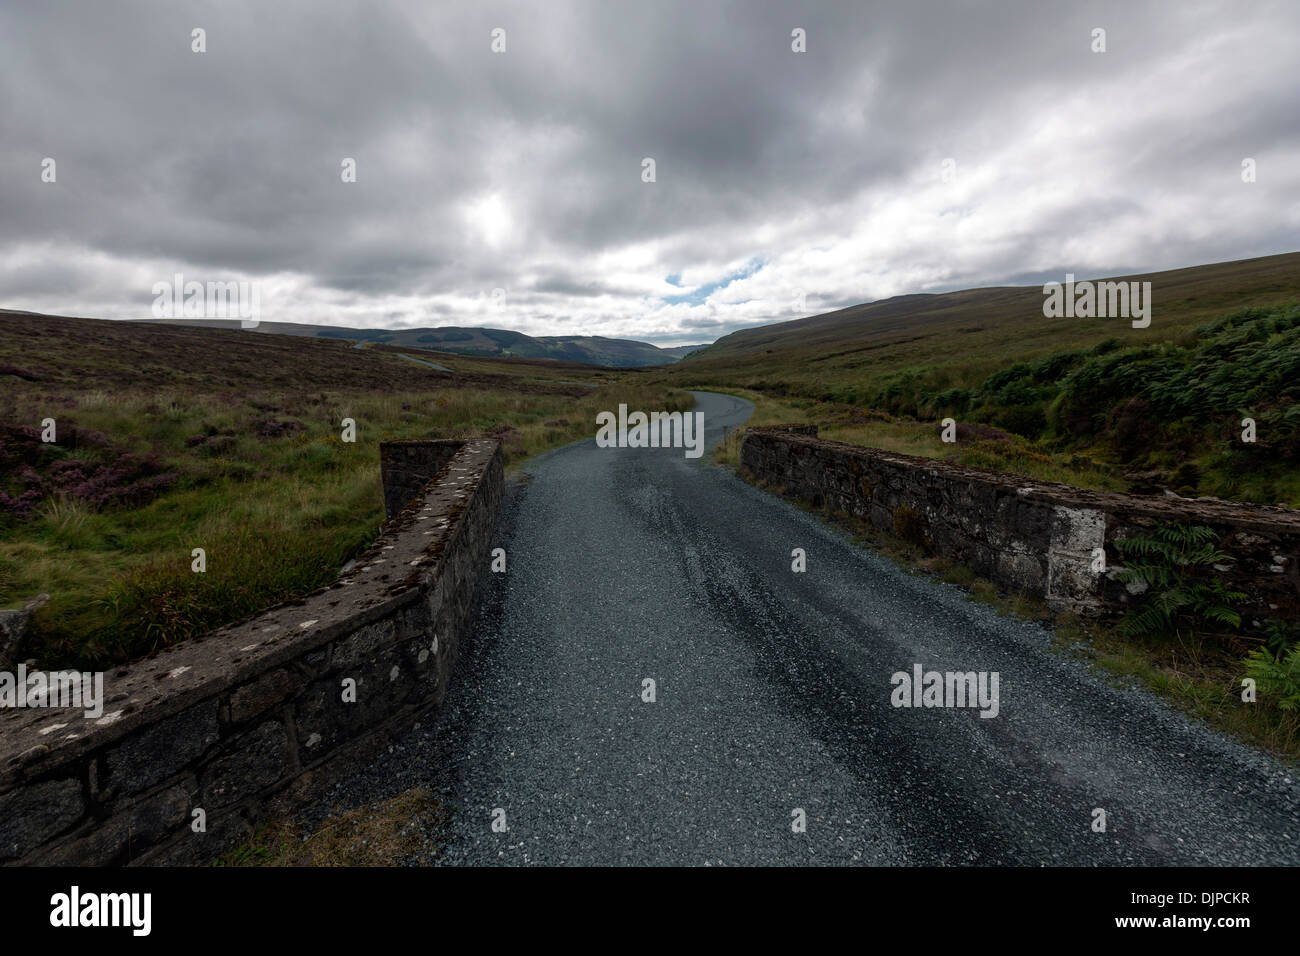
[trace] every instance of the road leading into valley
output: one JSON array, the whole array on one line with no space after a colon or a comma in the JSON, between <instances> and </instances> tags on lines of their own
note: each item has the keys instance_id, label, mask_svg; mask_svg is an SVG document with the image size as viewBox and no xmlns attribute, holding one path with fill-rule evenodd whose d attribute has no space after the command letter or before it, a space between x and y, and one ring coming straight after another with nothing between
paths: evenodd
<instances>
[{"instance_id":1,"label":"road leading into valley","mask_svg":"<svg viewBox=\"0 0 1300 956\"><path fill-rule=\"evenodd\" d=\"M498 530L508 572L486 576L475 636L458 663L444 714L409 735L349 787L355 802L417 786L431 787L446 812L435 824L436 862L447 864L1300 864L1300 791L1294 771L1179 714L1142 689L1114 686L1079 659L1053 650L1051 634L1039 624L1007 617L932 578L906 573L812 516L679 449L601 449L591 440L553 451L529 464L530 480L509 491ZM894 707L891 676L920 664L924 670L998 673L999 699L996 717L968 707ZM710 443L746 420L752 408L740 399L697 392ZM791 571L794 548L806 552L806 572ZM1105 812L1106 832L1094 830L1097 809Z\"/></svg>"}]
</instances>

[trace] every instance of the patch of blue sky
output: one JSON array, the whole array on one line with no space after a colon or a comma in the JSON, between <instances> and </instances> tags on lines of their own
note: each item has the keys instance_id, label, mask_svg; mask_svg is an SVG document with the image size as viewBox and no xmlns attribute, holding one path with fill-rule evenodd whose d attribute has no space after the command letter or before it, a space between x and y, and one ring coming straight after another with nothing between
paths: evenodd
<instances>
[{"instance_id":1,"label":"patch of blue sky","mask_svg":"<svg viewBox=\"0 0 1300 956\"><path fill-rule=\"evenodd\" d=\"M669 305L685 303L693 305L702 304L713 292L726 287L735 281L754 275L763 267L762 259L754 258L734 272L716 281L699 286L686 294L661 297L662 302ZM681 276L679 272L666 277L666 281L675 286L681 287Z\"/></svg>"}]
</instances>

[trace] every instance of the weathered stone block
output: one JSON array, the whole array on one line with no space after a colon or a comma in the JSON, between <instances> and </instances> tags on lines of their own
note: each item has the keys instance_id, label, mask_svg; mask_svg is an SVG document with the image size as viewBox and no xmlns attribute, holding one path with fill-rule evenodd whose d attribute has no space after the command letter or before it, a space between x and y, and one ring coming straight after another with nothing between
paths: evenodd
<instances>
[{"instance_id":1,"label":"weathered stone block","mask_svg":"<svg viewBox=\"0 0 1300 956\"><path fill-rule=\"evenodd\" d=\"M174 831L188 825L191 802L190 791L183 786L174 786L121 810L115 809L111 816L86 835L60 846L39 862L54 865L72 865L88 860L129 862Z\"/></svg>"},{"instance_id":2,"label":"weathered stone block","mask_svg":"<svg viewBox=\"0 0 1300 956\"><path fill-rule=\"evenodd\" d=\"M253 823L241 813L235 812L209 816L206 820L206 830L197 833L188 825L182 828L179 837L161 846L149 849L140 859L131 862L146 865L207 865L233 846L250 838L254 831Z\"/></svg>"},{"instance_id":3,"label":"weathered stone block","mask_svg":"<svg viewBox=\"0 0 1300 956\"><path fill-rule=\"evenodd\" d=\"M396 628L392 619L386 618L361 628L334 644L331 654L331 670L352 669L373 658L380 650L394 641L396 633Z\"/></svg>"},{"instance_id":4,"label":"weathered stone block","mask_svg":"<svg viewBox=\"0 0 1300 956\"><path fill-rule=\"evenodd\" d=\"M282 779L289 771L288 739L284 726L277 721L267 721L252 732L230 740L222 748L230 753L212 763L202 775L202 786L199 804L210 813L213 809L227 806L273 785Z\"/></svg>"},{"instance_id":5,"label":"weathered stone block","mask_svg":"<svg viewBox=\"0 0 1300 956\"><path fill-rule=\"evenodd\" d=\"M108 775L107 786L129 794L144 790L179 772L216 742L218 738L218 700L210 699L129 737L119 746L108 753L106 760Z\"/></svg>"},{"instance_id":6,"label":"weathered stone block","mask_svg":"<svg viewBox=\"0 0 1300 956\"><path fill-rule=\"evenodd\" d=\"M366 663L337 673L313 684L299 700L295 713L300 763L305 765L316 760L342 743L361 735L370 727L402 707L419 690L415 671L404 667L400 647L389 646ZM343 700L343 679L355 680L356 701L347 703Z\"/></svg>"},{"instance_id":7,"label":"weathered stone block","mask_svg":"<svg viewBox=\"0 0 1300 956\"><path fill-rule=\"evenodd\" d=\"M235 689L230 696L230 720L237 724L253 718L286 700L303 685L302 678L291 668L286 667L276 669L264 674L258 678Z\"/></svg>"},{"instance_id":8,"label":"weathered stone block","mask_svg":"<svg viewBox=\"0 0 1300 956\"><path fill-rule=\"evenodd\" d=\"M60 780L52 780L16 789L0 797L0 860L10 860L22 857L50 838L70 827L82 817L86 810L80 779L69 778Z\"/></svg>"}]
</instances>

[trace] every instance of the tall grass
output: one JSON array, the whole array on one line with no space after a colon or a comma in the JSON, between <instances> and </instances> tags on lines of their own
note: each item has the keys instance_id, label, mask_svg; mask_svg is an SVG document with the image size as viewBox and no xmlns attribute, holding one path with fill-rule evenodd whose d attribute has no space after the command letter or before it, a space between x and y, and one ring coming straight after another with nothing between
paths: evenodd
<instances>
[{"instance_id":1,"label":"tall grass","mask_svg":"<svg viewBox=\"0 0 1300 956\"><path fill-rule=\"evenodd\" d=\"M63 460L133 452L154 454L179 477L174 484L143 507L97 511L77 499L50 498L29 518L0 524L0 606L18 606L38 592L50 593L51 601L37 612L23 651L45 666L101 667L149 653L328 583L345 563L375 540L384 517L377 445L388 439L498 436L511 467L542 451L595 435L595 414L626 401L631 407L686 410L694 400L684 392L633 383L584 390L582 394L462 387L393 392L252 393L238 397L186 392L117 395L102 391L73 395L57 413L59 428L98 433L112 443L106 448L55 449ZM40 421L51 404L47 395L31 394L17 402L12 416L17 422ZM343 418L355 420L355 443L341 440ZM190 568L195 547L206 551L205 573Z\"/></svg>"}]
</instances>

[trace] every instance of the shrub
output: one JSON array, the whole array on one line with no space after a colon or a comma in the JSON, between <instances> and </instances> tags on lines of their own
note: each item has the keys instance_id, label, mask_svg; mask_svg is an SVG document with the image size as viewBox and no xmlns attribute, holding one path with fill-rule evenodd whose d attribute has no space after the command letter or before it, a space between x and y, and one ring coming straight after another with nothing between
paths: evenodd
<instances>
[{"instance_id":1,"label":"shrub","mask_svg":"<svg viewBox=\"0 0 1300 956\"><path fill-rule=\"evenodd\" d=\"M1207 568L1230 561L1229 556L1217 550L1217 533L1208 527L1174 524L1158 526L1151 534L1117 541L1115 546L1125 558L1126 567L1117 575L1121 581L1146 585L1141 601L1127 613L1119 628L1121 634L1130 637L1173 634L1183 627L1194 630L1210 626L1240 628L1240 615L1230 606L1245 599L1245 593L1227 590L1221 579L1204 577Z\"/></svg>"},{"instance_id":2,"label":"shrub","mask_svg":"<svg viewBox=\"0 0 1300 956\"><path fill-rule=\"evenodd\" d=\"M958 443L993 441L1006 441L1012 437L1006 432L987 424L960 422L956 424L955 436Z\"/></svg>"},{"instance_id":3,"label":"shrub","mask_svg":"<svg viewBox=\"0 0 1300 956\"><path fill-rule=\"evenodd\" d=\"M1039 384L1059 382L1067 372L1084 359L1084 353L1078 352L1067 352L1053 355L1041 360L1032 367L1032 378L1035 383Z\"/></svg>"},{"instance_id":4,"label":"shrub","mask_svg":"<svg viewBox=\"0 0 1300 956\"><path fill-rule=\"evenodd\" d=\"M937 394L932 401L932 405L934 413L956 415L965 413L971 404L971 395L968 390L959 388L951 388Z\"/></svg>"},{"instance_id":5,"label":"shrub","mask_svg":"<svg viewBox=\"0 0 1300 956\"><path fill-rule=\"evenodd\" d=\"M1264 628L1266 636L1265 646L1275 659L1285 655L1297 641L1300 636L1300 624L1274 619L1266 622Z\"/></svg>"},{"instance_id":6,"label":"shrub","mask_svg":"<svg viewBox=\"0 0 1300 956\"><path fill-rule=\"evenodd\" d=\"M998 410L993 419L994 423L1003 428L1027 438L1036 438L1046 429L1047 423L1042 407L1036 404L1027 405L1015 405Z\"/></svg>"},{"instance_id":7,"label":"shrub","mask_svg":"<svg viewBox=\"0 0 1300 956\"><path fill-rule=\"evenodd\" d=\"M923 547L927 545L924 520L918 512L907 506L903 505L894 509L892 516L892 522L894 531L897 536L910 543Z\"/></svg>"},{"instance_id":8,"label":"shrub","mask_svg":"<svg viewBox=\"0 0 1300 956\"><path fill-rule=\"evenodd\" d=\"M1274 701L1281 709L1289 711L1300 710L1300 646L1296 646L1284 655L1275 656L1265 648L1257 648L1247 657L1247 675L1256 681L1259 691Z\"/></svg>"},{"instance_id":9,"label":"shrub","mask_svg":"<svg viewBox=\"0 0 1300 956\"><path fill-rule=\"evenodd\" d=\"M1150 403L1142 398L1128 398L1118 403L1110 412L1108 423L1116 449L1124 460L1131 460L1136 454L1154 447L1159 429L1153 415Z\"/></svg>"}]
</instances>

